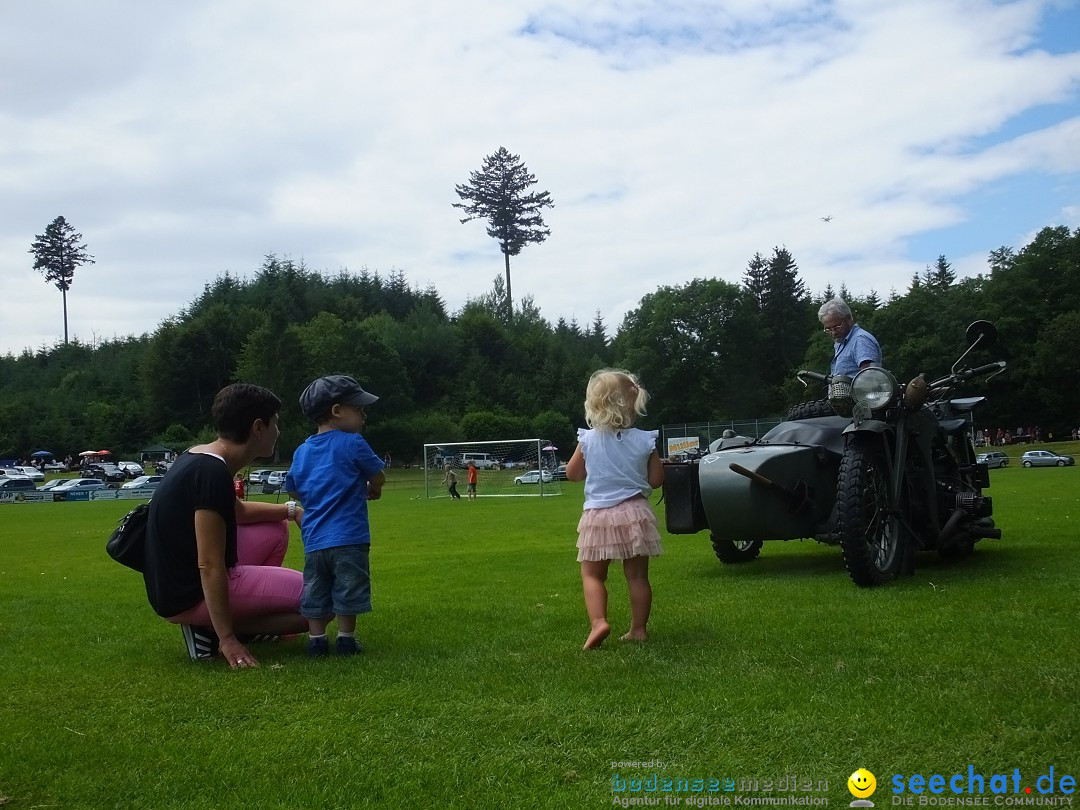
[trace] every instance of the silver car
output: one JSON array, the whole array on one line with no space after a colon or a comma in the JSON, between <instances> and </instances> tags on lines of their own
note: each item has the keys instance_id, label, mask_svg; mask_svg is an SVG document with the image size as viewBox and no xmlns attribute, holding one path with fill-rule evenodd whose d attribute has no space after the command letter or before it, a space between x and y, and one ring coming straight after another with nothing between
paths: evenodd
<instances>
[{"instance_id":1,"label":"silver car","mask_svg":"<svg viewBox=\"0 0 1080 810\"><path fill-rule=\"evenodd\" d=\"M1008 466L1009 462L1009 458L1004 452L998 451L993 451L984 453L978 455L976 459L978 463L986 464L988 469L1000 468Z\"/></svg>"},{"instance_id":2,"label":"silver car","mask_svg":"<svg viewBox=\"0 0 1080 810\"><path fill-rule=\"evenodd\" d=\"M1033 450L1023 453L1021 460L1022 467L1029 468L1039 466L1057 466L1062 467L1075 465L1075 459L1071 456L1062 455L1046 450Z\"/></svg>"}]
</instances>

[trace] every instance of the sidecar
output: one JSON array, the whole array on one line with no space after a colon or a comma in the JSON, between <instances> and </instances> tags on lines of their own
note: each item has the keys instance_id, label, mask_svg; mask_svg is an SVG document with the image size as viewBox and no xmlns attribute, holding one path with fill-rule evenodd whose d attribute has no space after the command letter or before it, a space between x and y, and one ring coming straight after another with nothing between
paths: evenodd
<instances>
[{"instance_id":1,"label":"sidecar","mask_svg":"<svg viewBox=\"0 0 1080 810\"><path fill-rule=\"evenodd\" d=\"M674 534L690 534L708 530L717 558L726 563L747 561L758 557L763 541L808 538L831 544L839 542L836 533L836 481L845 443L843 431L852 421L839 415L782 422L756 441L741 435L717 440L700 459L667 465L664 488L667 530Z\"/></svg>"}]
</instances>

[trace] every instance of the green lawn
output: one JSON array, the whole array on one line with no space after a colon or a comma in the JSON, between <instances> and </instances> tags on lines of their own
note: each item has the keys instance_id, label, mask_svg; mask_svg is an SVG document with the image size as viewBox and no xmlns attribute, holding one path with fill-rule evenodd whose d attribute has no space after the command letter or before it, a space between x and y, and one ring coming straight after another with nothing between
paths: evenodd
<instances>
[{"instance_id":1,"label":"green lawn","mask_svg":"<svg viewBox=\"0 0 1080 810\"><path fill-rule=\"evenodd\" d=\"M574 548L581 485L564 485L564 495L548 498L424 499L416 472L393 470L383 500L372 504L374 612L358 622L368 652L359 659L308 662L301 640L253 648L263 667L243 672L188 662L178 629L156 619L145 602L141 578L104 556L104 538L130 502L0 505L0 792L11 808L328 807L603 807L618 797L663 797L661 793L613 793L614 777L662 779L826 779L832 806L850 803L845 780L860 765L877 775L876 806L889 806L892 774L1009 773L1018 768L1027 784L1048 770L1080 777L1078 626L1080 468L1024 470L1012 465L990 473L1002 540L981 543L973 559L954 565L925 554L914 577L882 589L860 590L848 581L838 550L807 542L768 544L755 564L725 568L713 557L706 535L665 537L667 553L653 562L654 613L648 645L622 644L614 636L597 653L580 651L587 631ZM612 624L618 635L629 621L624 584L616 567L610 579ZM301 566L298 536L286 564ZM630 761L663 763L647 769L612 764ZM684 805L700 793L667 793Z\"/></svg>"}]
</instances>

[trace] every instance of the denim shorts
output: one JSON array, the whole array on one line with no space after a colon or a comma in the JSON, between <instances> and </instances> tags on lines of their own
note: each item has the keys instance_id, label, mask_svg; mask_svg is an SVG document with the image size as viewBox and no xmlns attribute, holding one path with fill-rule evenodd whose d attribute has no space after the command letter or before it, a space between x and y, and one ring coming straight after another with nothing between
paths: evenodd
<instances>
[{"instance_id":1,"label":"denim shorts","mask_svg":"<svg viewBox=\"0 0 1080 810\"><path fill-rule=\"evenodd\" d=\"M304 585L300 608L301 615L309 619L320 619L335 614L343 616L354 616L371 611L369 560L370 544L355 544L316 550L305 554Z\"/></svg>"}]
</instances>

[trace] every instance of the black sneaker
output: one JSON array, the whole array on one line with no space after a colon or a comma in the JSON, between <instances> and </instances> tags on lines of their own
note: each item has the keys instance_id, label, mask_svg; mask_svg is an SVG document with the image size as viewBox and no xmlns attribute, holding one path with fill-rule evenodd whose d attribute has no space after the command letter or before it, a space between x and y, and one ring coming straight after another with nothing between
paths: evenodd
<instances>
[{"instance_id":1,"label":"black sneaker","mask_svg":"<svg viewBox=\"0 0 1080 810\"><path fill-rule=\"evenodd\" d=\"M347 637L337 636L335 644L335 654L339 656L351 656L363 652L363 646L356 641L354 637Z\"/></svg>"},{"instance_id":2,"label":"black sneaker","mask_svg":"<svg viewBox=\"0 0 1080 810\"><path fill-rule=\"evenodd\" d=\"M219 654L219 640L212 628L208 627L188 625L181 625L183 636L189 656L193 661L208 660Z\"/></svg>"},{"instance_id":3,"label":"black sneaker","mask_svg":"<svg viewBox=\"0 0 1080 810\"><path fill-rule=\"evenodd\" d=\"M273 643L281 640L280 635L268 634L237 634L238 640L245 645L255 643Z\"/></svg>"},{"instance_id":4,"label":"black sneaker","mask_svg":"<svg viewBox=\"0 0 1080 810\"><path fill-rule=\"evenodd\" d=\"M307 649L307 654L309 658L322 658L327 656L329 652L329 645L328 640L325 636L320 638L309 638Z\"/></svg>"}]
</instances>

